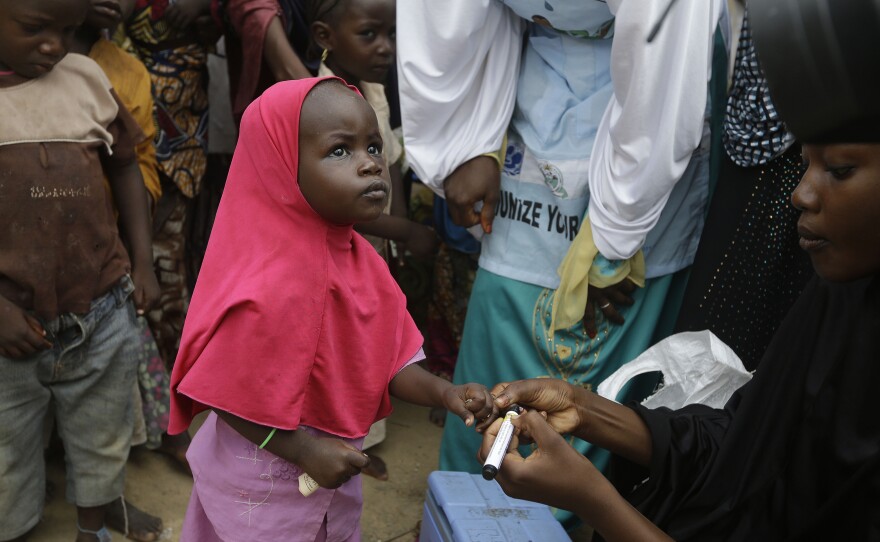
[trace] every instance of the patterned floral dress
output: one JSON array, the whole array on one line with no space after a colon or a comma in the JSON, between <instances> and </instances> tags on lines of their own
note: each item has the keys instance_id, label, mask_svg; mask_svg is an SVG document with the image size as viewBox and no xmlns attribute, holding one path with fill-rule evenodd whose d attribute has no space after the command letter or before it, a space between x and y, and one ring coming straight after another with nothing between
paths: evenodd
<instances>
[{"instance_id":1,"label":"patterned floral dress","mask_svg":"<svg viewBox=\"0 0 880 542\"><path fill-rule=\"evenodd\" d=\"M169 369L176 357L188 303L189 293L186 269L185 222L193 199L199 192L207 164L208 97L207 92L207 47L195 42L194 33L180 33L172 29L163 15L175 0L137 0L133 12L124 28L134 53L143 61L151 76L158 132L155 141L163 193L155 211L153 248L155 265L161 289L161 297L155 308L147 316L162 357Z\"/></svg>"}]
</instances>

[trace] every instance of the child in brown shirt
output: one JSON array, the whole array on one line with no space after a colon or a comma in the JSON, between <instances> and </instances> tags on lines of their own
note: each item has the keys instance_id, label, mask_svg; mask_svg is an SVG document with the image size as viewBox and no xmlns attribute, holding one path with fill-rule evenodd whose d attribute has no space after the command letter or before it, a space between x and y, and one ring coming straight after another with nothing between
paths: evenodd
<instances>
[{"instance_id":1,"label":"child in brown shirt","mask_svg":"<svg viewBox=\"0 0 880 542\"><path fill-rule=\"evenodd\" d=\"M0 0L0 125L0 211L5 227L0 230L0 478L0 540L21 539L39 521L43 504L45 479L41 432L50 397L55 400L58 432L64 442L68 466L68 499L77 504L78 541L110 540L104 522L104 505L122 495L122 475L131 440L131 396L136 358L130 351L137 342L136 311L143 314L159 294L153 271L146 194L133 149L141 130L120 103L100 68L90 58L66 53L70 35L83 20L90 3L85 0L36 0L26 3ZM124 247L110 198L104 185L105 174L110 183L120 226L132 255Z\"/></svg>"}]
</instances>

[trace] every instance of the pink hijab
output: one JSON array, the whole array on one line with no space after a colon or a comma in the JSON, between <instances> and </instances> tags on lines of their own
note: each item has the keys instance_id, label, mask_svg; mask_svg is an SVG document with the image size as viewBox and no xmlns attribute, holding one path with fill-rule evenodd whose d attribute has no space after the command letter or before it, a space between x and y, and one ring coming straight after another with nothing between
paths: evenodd
<instances>
[{"instance_id":1,"label":"pink hijab","mask_svg":"<svg viewBox=\"0 0 880 542\"><path fill-rule=\"evenodd\" d=\"M248 107L242 120L239 140L185 324L179 353L173 370L170 433L184 432L197 412L214 407L262 425L293 430L304 424L341 437L358 438L366 435L371 424L391 413L388 383L422 345L423 338L406 310L406 300L381 257L350 225L332 225L315 212L301 194L297 181L300 110L307 94L322 78L276 83Z\"/></svg>"}]
</instances>

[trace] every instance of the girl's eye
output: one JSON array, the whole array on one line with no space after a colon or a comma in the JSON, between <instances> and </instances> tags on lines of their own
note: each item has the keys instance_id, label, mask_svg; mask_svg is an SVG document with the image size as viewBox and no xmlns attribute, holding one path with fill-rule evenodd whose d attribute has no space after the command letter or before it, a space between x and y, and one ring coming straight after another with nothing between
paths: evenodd
<instances>
[{"instance_id":1,"label":"girl's eye","mask_svg":"<svg viewBox=\"0 0 880 542\"><path fill-rule=\"evenodd\" d=\"M377 145L370 145L367 150L369 154L374 155L380 155L382 151L381 152L381 147Z\"/></svg>"},{"instance_id":2,"label":"girl's eye","mask_svg":"<svg viewBox=\"0 0 880 542\"><path fill-rule=\"evenodd\" d=\"M21 27L25 33L32 34L38 34L45 28L41 25L26 24L22 24Z\"/></svg>"},{"instance_id":3,"label":"girl's eye","mask_svg":"<svg viewBox=\"0 0 880 542\"><path fill-rule=\"evenodd\" d=\"M361 36L370 39L374 38L376 35L375 31L371 30L365 30L361 32Z\"/></svg>"},{"instance_id":4,"label":"girl's eye","mask_svg":"<svg viewBox=\"0 0 880 542\"><path fill-rule=\"evenodd\" d=\"M850 174L854 171L855 167L853 166L846 166L832 167L830 166L825 169L832 177L838 180L843 180L850 176Z\"/></svg>"},{"instance_id":5,"label":"girl's eye","mask_svg":"<svg viewBox=\"0 0 880 542\"><path fill-rule=\"evenodd\" d=\"M345 156L348 154L346 149L342 147L338 147L333 149L330 153L331 156L340 158Z\"/></svg>"}]
</instances>

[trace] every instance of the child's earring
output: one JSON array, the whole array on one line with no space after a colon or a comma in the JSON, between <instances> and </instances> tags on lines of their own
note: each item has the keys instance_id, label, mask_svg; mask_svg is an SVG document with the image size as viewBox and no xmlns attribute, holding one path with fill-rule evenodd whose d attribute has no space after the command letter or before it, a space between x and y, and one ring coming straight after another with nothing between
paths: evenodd
<instances>
[{"instance_id":1,"label":"child's earring","mask_svg":"<svg viewBox=\"0 0 880 542\"><path fill-rule=\"evenodd\" d=\"M324 47L321 57L321 62L326 62L328 55L328 50L325 48Z\"/></svg>"}]
</instances>

